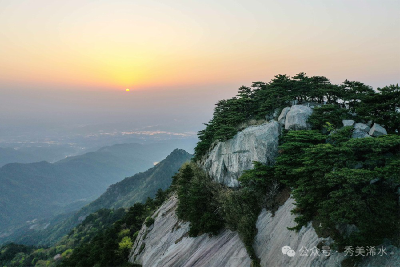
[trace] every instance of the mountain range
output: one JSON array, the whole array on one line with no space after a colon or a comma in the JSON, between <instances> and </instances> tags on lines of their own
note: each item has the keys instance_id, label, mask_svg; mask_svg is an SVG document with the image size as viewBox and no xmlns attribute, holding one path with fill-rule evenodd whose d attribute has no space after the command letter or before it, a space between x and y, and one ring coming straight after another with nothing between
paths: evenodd
<instances>
[{"instance_id":1,"label":"mountain range","mask_svg":"<svg viewBox=\"0 0 400 267\"><path fill-rule=\"evenodd\" d=\"M98 197L106 190L108 186L136 173L146 170L165 157L173 148L174 144L164 143L143 144L120 144L102 148L96 151L77 156L67 158L54 163L49 163L44 161L26 164L20 163L13 163L7 164L0 168L0 230L0 236L9 234L8 230L22 224L29 224L32 220L51 217L62 212L76 210Z\"/></svg>"},{"instance_id":2,"label":"mountain range","mask_svg":"<svg viewBox=\"0 0 400 267\"><path fill-rule=\"evenodd\" d=\"M127 208L138 202L143 202L149 197L154 197L159 189L165 190L169 187L172 181L172 177L179 169L183 163L190 160L192 155L181 149L176 149L164 159L153 167L144 172L138 173L112 185L97 199L83 207L78 211L61 214L49 220L39 220L25 226L17 230L14 234L0 238L0 243L11 240L15 242L31 245L46 245L55 243L60 238L69 232L73 227L81 222L90 214L104 208L114 209L121 208ZM108 148L102 150L116 149L114 148ZM75 159L78 163L80 159Z\"/></svg>"}]
</instances>

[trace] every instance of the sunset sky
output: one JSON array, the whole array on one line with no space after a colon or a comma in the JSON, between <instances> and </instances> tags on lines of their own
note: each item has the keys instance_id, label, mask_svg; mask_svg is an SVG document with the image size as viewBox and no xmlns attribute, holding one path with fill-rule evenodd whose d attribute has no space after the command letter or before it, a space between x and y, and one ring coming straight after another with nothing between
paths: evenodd
<instances>
[{"instance_id":1,"label":"sunset sky","mask_svg":"<svg viewBox=\"0 0 400 267\"><path fill-rule=\"evenodd\" d=\"M147 1L120 0L106 1L70 0L66 1L40 0L25 1L17 0L0 0L0 112L0 123L18 118L23 122L31 117L58 114L64 119L80 113L89 114L88 122L97 115L113 120L126 114L143 116L148 112L174 118L185 110L187 117L194 116L200 121L210 118L213 103L223 97L232 96L241 85L250 85L252 81L268 81L279 73L293 75L299 72L305 72L309 75L325 75L337 84L347 79L361 81L375 88L400 82L400 0L324 0L300 1L292 0L272 1L249 0L243 1L223 0L183 1L179 0ZM192 106L187 103L193 98L197 100ZM180 107L176 107L180 102L186 102ZM198 116L202 112L207 115Z\"/></svg>"}]
</instances>

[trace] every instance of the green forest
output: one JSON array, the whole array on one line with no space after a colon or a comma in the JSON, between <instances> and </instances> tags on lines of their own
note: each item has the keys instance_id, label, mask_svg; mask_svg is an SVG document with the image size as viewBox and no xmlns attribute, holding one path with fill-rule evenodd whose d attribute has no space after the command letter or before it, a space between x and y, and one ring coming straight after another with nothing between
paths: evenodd
<instances>
[{"instance_id":1,"label":"green forest","mask_svg":"<svg viewBox=\"0 0 400 267\"><path fill-rule=\"evenodd\" d=\"M310 102L324 104L323 108L319 110L320 116L315 116L312 122L315 128L321 129L326 122L330 122L336 127L341 126L342 119L354 119L358 122L367 122L371 120L385 127L388 133L400 133L400 115L399 111L400 95L400 87L396 85L391 85L375 90L371 87L360 82L346 80L340 85L332 84L327 77L319 76L308 77L305 73L300 73L292 77L285 75L277 75L269 83L259 82L254 82L251 87L240 87L236 96L230 99L219 101L215 107L212 120L205 124L206 128L198 133L199 141L195 149L195 160L200 160L207 152L215 141L224 141L230 139L240 130L242 125L253 120L259 120L272 119L274 113L279 114L281 109L290 105L295 101L300 104Z\"/></svg>"},{"instance_id":2,"label":"green forest","mask_svg":"<svg viewBox=\"0 0 400 267\"><path fill-rule=\"evenodd\" d=\"M16 266L80 266L84 267L89 266L133 266L128 261L128 256L138 232L141 228L143 223L154 213L155 209L163 203L166 198L171 194L170 190L163 191L159 190L154 199L148 198L145 203L136 203L127 210L122 208L114 210L110 209L101 209L87 217L81 224L76 227L67 235L62 238L56 245L49 247L41 247L27 246L10 243L0 248L0 266ZM58 259L53 259L58 253L61 257Z\"/></svg>"}]
</instances>

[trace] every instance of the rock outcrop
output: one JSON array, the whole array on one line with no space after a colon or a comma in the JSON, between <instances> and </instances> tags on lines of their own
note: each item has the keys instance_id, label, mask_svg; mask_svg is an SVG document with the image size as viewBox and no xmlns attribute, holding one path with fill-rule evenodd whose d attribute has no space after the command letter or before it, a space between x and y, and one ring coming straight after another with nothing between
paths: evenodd
<instances>
[{"instance_id":1,"label":"rock outcrop","mask_svg":"<svg viewBox=\"0 0 400 267\"><path fill-rule=\"evenodd\" d=\"M355 123L354 125L354 129L353 133L352 138L363 138L370 137L369 135L370 127L368 125L361 123Z\"/></svg>"},{"instance_id":2,"label":"rock outcrop","mask_svg":"<svg viewBox=\"0 0 400 267\"><path fill-rule=\"evenodd\" d=\"M251 267L251 261L237 233L229 230L222 231L219 235L211 237L205 234L195 238L188 237L189 223L179 221L175 213L178 201L174 195L158 209L153 216L154 224L149 227L143 226L134 242L129 261L146 267L161 266L165 267L186 266ZM311 222L298 232L291 231L286 228L295 226L295 216L291 212L295 207L293 198L289 198L273 215L269 211L263 210L258 217L256 226L258 230L253 246L262 266L309 267L307 266L323 267L340 266L346 254L331 250L329 257L318 251L318 255L310 253L320 247L321 241L327 246L333 241L329 238L319 238ZM279 134L283 123L273 121L261 125L249 127L235 135L232 139L225 142L219 142L208 154L201 164L206 171L214 180L229 186L237 186L239 177L244 170L251 169L253 160L268 164L273 164L277 155ZM291 130L308 129L307 120L313 110L307 107L295 105L282 111L277 121L284 121L286 129ZM367 267L400 266L400 249L390 245L387 256L379 257L366 257L358 266ZM371 128L367 125L357 122L354 126L354 138L376 136L385 132L376 125ZM286 255L282 253L283 246L290 246L291 252ZM354 121L344 122L344 125L353 126Z\"/></svg>"},{"instance_id":3,"label":"rock outcrop","mask_svg":"<svg viewBox=\"0 0 400 267\"><path fill-rule=\"evenodd\" d=\"M278 149L278 141L280 133L280 126L277 121L272 121L258 126L251 126L238 133L231 139L227 141L218 143L211 151L201 165L212 178L216 181L231 187L234 187L239 185L238 179L244 171L253 168L253 160L267 164L273 164L277 155Z\"/></svg>"},{"instance_id":4,"label":"rock outcrop","mask_svg":"<svg viewBox=\"0 0 400 267\"><path fill-rule=\"evenodd\" d=\"M312 114L313 110L309 107L301 105L293 105L290 109L286 116L285 125L285 129L288 130L304 130L309 128L309 126L307 123L308 117Z\"/></svg>"},{"instance_id":5,"label":"rock outcrop","mask_svg":"<svg viewBox=\"0 0 400 267\"><path fill-rule=\"evenodd\" d=\"M270 211L263 210L259 216L257 221L257 225L258 232L254 243L254 247L257 255L261 261L261 266L283 266L287 267L294 266L316 266L320 267L329 266L340 266L340 263L346 256L331 249L329 257L324 255L320 250L318 256L312 252L313 250L319 252L315 249L320 242L328 244L333 241L329 238L319 238L311 223L304 227L298 232L288 230L287 227L292 227L297 224L294 222L295 216L291 214L291 210L295 208L294 200L290 198L276 212L273 217ZM282 247L288 246L295 251L295 255L290 257L282 253Z\"/></svg>"},{"instance_id":6,"label":"rock outcrop","mask_svg":"<svg viewBox=\"0 0 400 267\"><path fill-rule=\"evenodd\" d=\"M251 260L247 254L246 250L237 233L229 230L225 230L217 236L209 237L206 233L196 238L188 237L189 223L179 222L175 212L177 205L177 199L174 195L162 205L156 212L154 216L154 224L148 228L144 225L140 231L132 249L129 261L147 267L175 267L196 266L213 267L235 267L250 266Z\"/></svg>"},{"instance_id":7,"label":"rock outcrop","mask_svg":"<svg viewBox=\"0 0 400 267\"><path fill-rule=\"evenodd\" d=\"M370 136L377 137L383 135L387 135L387 133L386 129L379 125L380 124L374 123L373 127L370 129L369 134Z\"/></svg>"},{"instance_id":8,"label":"rock outcrop","mask_svg":"<svg viewBox=\"0 0 400 267\"><path fill-rule=\"evenodd\" d=\"M282 125L285 125L286 117L287 113L290 111L290 107L285 107L282 111L278 118L278 122Z\"/></svg>"},{"instance_id":9,"label":"rock outcrop","mask_svg":"<svg viewBox=\"0 0 400 267\"><path fill-rule=\"evenodd\" d=\"M380 125L376 123L375 122L372 128L370 128L367 124L361 123L355 123L355 125L353 120L344 120L342 121L344 126L352 126L354 123L354 130L352 136L352 138L358 138L377 137L383 135L387 135L387 132L385 128L384 128Z\"/></svg>"},{"instance_id":10,"label":"rock outcrop","mask_svg":"<svg viewBox=\"0 0 400 267\"><path fill-rule=\"evenodd\" d=\"M356 129L354 130L358 130L368 133L370 129L370 127L369 126L363 123L355 123L354 128Z\"/></svg>"},{"instance_id":11,"label":"rock outcrop","mask_svg":"<svg viewBox=\"0 0 400 267\"><path fill-rule=\"evenodd\" d=\"M355 122L354 120L342 120L343 126L345 127L349 126L353 126Z\"/></svg>"}]
</instances>

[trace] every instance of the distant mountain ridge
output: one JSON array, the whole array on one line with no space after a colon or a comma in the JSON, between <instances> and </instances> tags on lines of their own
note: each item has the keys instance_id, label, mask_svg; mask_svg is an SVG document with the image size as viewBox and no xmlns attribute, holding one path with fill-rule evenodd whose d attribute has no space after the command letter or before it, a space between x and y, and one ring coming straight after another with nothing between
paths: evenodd
<instances>
[{"instance_id":1,"label":"distant mountain ridge","mask_svg":"<svg viewBox=\"0 0 400 267\"><path fill-rule=\"evenodd\" d=\"M48 146L35 145L31 146L23 146L16 149L12 147L0 147L0 167L10 163L31 163L43 161L54 162L65 158L66 156L73 155L83 154L84 152L77 147L73 147L68 145L52 145Z\"/></svg>"},{"instance_id":2,"label":"distant mountain ridge","mask_svg":"<svg viewBox=\"0 0 400 267\"><path fill-rule=\"evenodd\" d=\"M168 188L172 181L172 176L177 173L182 164L191 159L192 155L181 149L174 149L165 159L146 171L138 173L119 182L110 186L99 198L87 205L77 212L61 215L48 222L38 222L38 225L45 225L50 222L48 228L38 231L31 229L20 229L19 232L12 236L0 239L0 243L11 240L14 242L32 245L44 245L53 244L68 232L90 214L104 208L127 208L138 202L143 202L149 197L154 197L160 188L164 190Z\"/></svg>"},{"instance_id":3,"label":"distant mountain ridge","mask_svg":"<svg viewBox=\"0 0 400 267\"><path fill-rule=\"evenodd\" d=\"M24 163L33 162L35 158L34 156L28 153L21 152L13 148L7 147L0 147L0 166L2 166L9 163L15 162Z\"/></svg>"},{"instance_id":4,"label":"distant mountain ridge","mask_svg":"<svg viewBox=\"0 0 400 267\"><path fill-rule=\"evenodd\" d=\"M162 144L121 144L99 149L98 151L67 158L52 164L45 161L25 164L17 163L10 163L0 168L0 230L0 237L8 227L20 224L34 219L48 217L65 210L69 210L71 205L77 209L76 201L93 200L106 190L109 185L117 182L126 177L149 168L166 156L171 150L171 144L164 143ZM80 206L84 205L83 201Z\"/></svg>"},{"instance_id":5,"label":"distant mountain ridge","mask_svg":"<svg viewBox=\"0 0 400 267\"><path fill-rule=\"evenodd\" d=\"M110 186L105 193L103 193L100 197L83 208L82 210L95 211L101 208L110 208L131 207L134 203L143 201L148 197L154 197L158 189L166 190L172 182L172 177L179 169L181 165L192 158L192 155L181 149L176 149L163 160L153 167L144 172L138 173L131 177L128 177L121 181Z\"/></svg>"}]
</instances>

